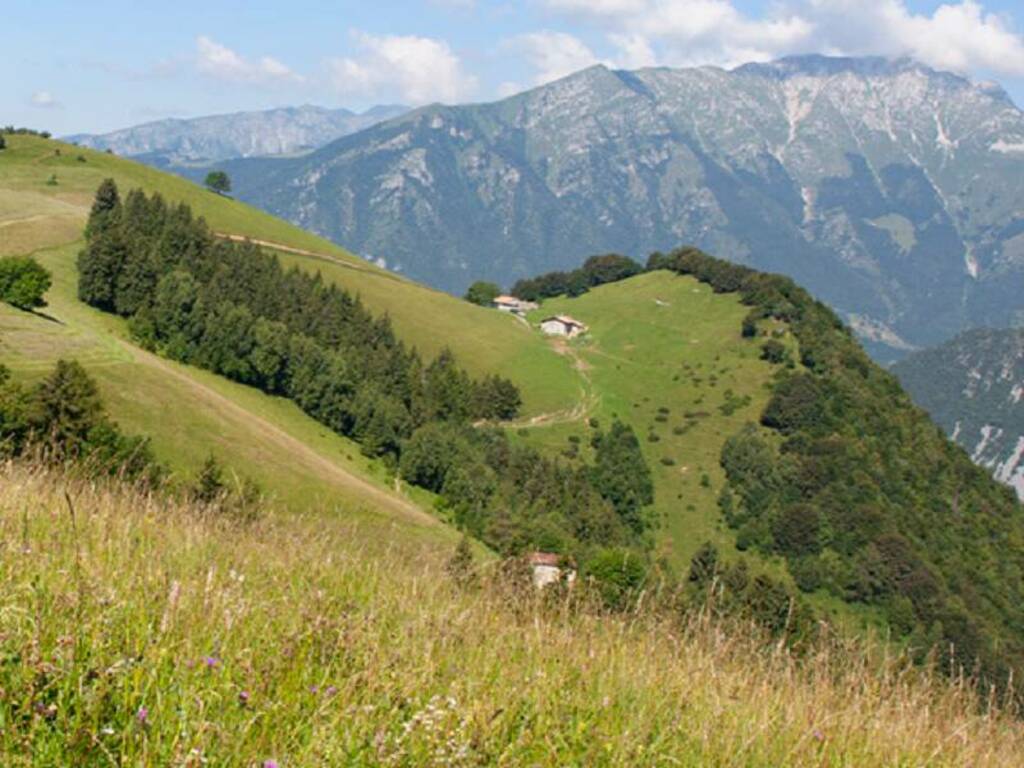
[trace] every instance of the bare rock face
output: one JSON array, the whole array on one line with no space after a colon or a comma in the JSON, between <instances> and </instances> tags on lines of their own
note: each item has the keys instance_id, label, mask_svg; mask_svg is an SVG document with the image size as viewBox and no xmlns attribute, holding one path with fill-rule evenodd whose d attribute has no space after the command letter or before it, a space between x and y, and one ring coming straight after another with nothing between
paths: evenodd
<instances>
[{"instance_id":1,"label":"bare rock face","mask_svg":"<svg viewBox=\"0 0 1024 768\"><path fill-rule=\"evenodd\" d=\"M937 348L915 354L897 364L893 369L909 393L971 456L975 462L990 469L997 479L1014 487L1024 501L1024 329L996 330L981 329L968 332Z\"/></svg>"},{"instance_id":2,"label":"bare rock face","mask_svg":"<svg viewBox=\"0 0 1024 768\"><path fill-rule=\"evenodd\" d=\"M1006 326L1023 315L1019 290L1024 281L1024 116L999 88L926 68L909 60L843 59L811 56L725 70L713 68L612 71L599 66L493 104L426 107L339 140L301 159L240 161L229 166L240 197L435 286L458 292L476 278L506 283L541 271L576 266L584 256L613 250L638 257L689 242L724 257L792 275L856 324L873 354L889 360L979 325Z\"/></svg>"}]
</instances>

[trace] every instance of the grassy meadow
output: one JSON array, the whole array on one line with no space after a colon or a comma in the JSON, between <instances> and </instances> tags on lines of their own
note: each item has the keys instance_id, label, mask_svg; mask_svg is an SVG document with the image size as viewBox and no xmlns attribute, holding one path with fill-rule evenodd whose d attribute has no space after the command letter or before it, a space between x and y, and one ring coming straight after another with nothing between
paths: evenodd
<instances>
[{"instance_id":1,"label":"grassy meadow","mask_svg":"<svg viewBox=\"0 0 1024 768\"><path fill-rule=\"evenodd\" d=\"M571 406L579 385L564 361L518 320L471 305L449 295L412 282L360 259L334 244L240 202L210 192L188 181L123 158L32 136L8 136L8 148L0 153L0 255L23 254L79 240L97 186L107 177L115 178L123 195L134 186L163 195L167 200L186 203L220 233L240 235L318 254L320 258L280 252L282 262L315 272L360 296L371 311L389 315L400 338L430 357L448 345L471 374L502 373L521 387L526 413L540 413ZM73 249L67 252L68 268L73 268Z\"/></svg>"},{"instance_id":2,"label":"grassy meadow","mask_svg":"<svg viewBox=\"0 0 1024 768\"><path fill-rule=\"evenodd\" d=\"M763 645L749 627L720 625L706 617L648 613L611 617L579 612L485 578L479 589L457 589L438 558L400 543L354 537L350 525L330 515L270 517L244 527L169 500L22 466L0 467L2 547L0 578L0 764L11 766L122 765L156 766L493 765L518 766L972 766L976 768L1018 766L1024 756L1024 732L1018 720L977 698L964 682L941 682L875 650L837 643L798 661L778 645Z\"/></svg>"},{"instance_id":3,"label":"grassy meadow","mask_svg":"<svg viewBox=\"0 0 1024 768\"><path fill-rule=\"evenodd\" d=\"M660 527L657 533L659 553L681 569L700 545L710 540L726 551L732 550L733 533L722 527L716 501L724 480L719 458L723 442L749 421L756 421L768 398L774 368L760 359L760 339L742 339L739 326L747 310L735 296L718 295L695 279L655 271L594 289L580 297L549 299L529 318L534 322L550 314L568 314L588 324L590 332L576 340L558 343L587 382L586 409L573 420L520 430L523 440L555 450L566 450L574 437L585 453L590 437L589 418L606 427L615 417L633 425L655 479L655 515Z\"/></svg>"}]
</instances>

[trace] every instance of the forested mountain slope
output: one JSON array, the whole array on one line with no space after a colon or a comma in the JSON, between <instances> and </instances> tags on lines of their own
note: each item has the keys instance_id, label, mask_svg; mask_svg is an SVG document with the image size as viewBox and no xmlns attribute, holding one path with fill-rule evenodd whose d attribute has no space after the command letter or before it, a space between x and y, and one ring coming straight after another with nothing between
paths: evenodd
<instances>
[{"instance_id":1,"label":"forested mountain slope","mask_svg":"<svg viewBox=\"0 0 1024 768\"><path fill-rule=\"evenodd\" d=\"M975 461L993 471L996 478L1015 487L1019 496L1024 500L1024 329L979 329L967 332L939 347L914 354L896 365L893 370L911 395Z\"/></svg>"},{"instance_id":2,"label":"forested mountain slope","mask_svg":"<svg viewBox=\"0 0 1024 768\"><path fill-rule=\"evenodd\" d=\"M689 242L731 260L792 276L839 312L886 360L947 339L969 326L1006 326L1021 312L1017 287L1024 278L1024 224L1019 203L1024 191L1024 115L997 86L978 84L904 60L840 59L810 56L723 70L711 67L614 71L599 66L493 104L427 107L333 143L306 157L292 160L242 160L227 165L241 198L426 283L459 292L473 279L487 277L503 283L546 270L573 267L589 254L613 251L636 255Z\"/></svg>"}]
</instances>

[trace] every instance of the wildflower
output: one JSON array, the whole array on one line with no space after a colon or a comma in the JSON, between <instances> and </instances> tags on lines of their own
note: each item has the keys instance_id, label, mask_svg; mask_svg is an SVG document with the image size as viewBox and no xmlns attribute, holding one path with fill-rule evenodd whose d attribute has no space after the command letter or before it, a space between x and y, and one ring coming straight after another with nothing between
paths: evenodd
<instances>
[{"instance_id":1,"label":"wildflower","mask_svg":"<svg viewBox=\"0 0 1024 768\"><path fill-rule=\"evenodd\" d=\"M238 698L239 703L241 706L245 706L249 703L250 696L249 692L245 690L239 691Z\"/></svg>"},{"instance_id":2,"label":"wildflower","mask_svg":"<svg viewBox=\"0 0 1024 768\"><path fill-rule=\"evenodd\" d=\"M114 735L115 731L112 727L106 726L101 729L101 734L108 736Z\"/></svg>"},{"instance_id":3,"label":"wildflower","mask_svg":"<svg viewBox=\"0 0 1024 768\"><path fill-rule=\"evenodd\" d=\"M140 706L136 714L136 719L138 723L142 726L146 726L148 723L148 708L144 706Z\"/></svg>"},{"instance_id":4,"label":"wildflower","mask_svg":"<svg viewBox=\"0 0 1024 768\"><path fill-rule=\"evenodd\" d=\"M267 759L262 763L262 768L278 768L278 763L271 759Z\"/></svg>"},{"instance_id":5,"label":"wildflower","mask_svg":"<svg viewBox=\"0 0 1024 768\"><path fill-rule=\"evenodd\" d=\"M330 684L325 691L325 696L332 697L336 695L338 690L336 686Z\"/></svg>"},{"instance_id":6,"label":"wildflower","mask_svg":"<svg viewBox=\"0 0 1024 768\"><path fill-rule=\"evenodd\" d=\"M216 657L212 656L208 656L204 658L204 663L208 669L213 669L220 665L220 660Z\"/></svg>"},{"instance_id":7,"label":"wildflower","mask_svg":"<svg viewBox=\"0 0 1024 768\"><path fill-rule=\"evenodd\" d=\"M319 691L319 687L316 685L311 685L309 688L309 692L312 694L316 695Z\"/></svg>"},{"instance_id":8,"label":"wildflower","mask_svg":"<svg viewBox=\"0 0 1024 768\"><path fill-rule=\"evenodd\" d=\"M815 740L820 741L818 742L824 741L825 737L821 730L815 729L813 732L813 736Z\"/></svg>"}]
</instances>

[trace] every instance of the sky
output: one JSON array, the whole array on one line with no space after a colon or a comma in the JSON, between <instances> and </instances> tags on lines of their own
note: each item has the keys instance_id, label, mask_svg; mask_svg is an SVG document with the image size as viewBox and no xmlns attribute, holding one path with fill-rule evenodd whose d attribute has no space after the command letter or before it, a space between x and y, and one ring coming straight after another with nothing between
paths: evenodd
<instances>
[{"instance_id":1,"label":"sky","mask_svg":"<svg viewBox=\"0 0 1024 768\"><path fill-rule=\"evenodd\" d=\"M58 133L101 132L167 117L182 117L304 104L363 110L376 104L491 101L597 63L618 67L717 65L727 67L794 54L911 56L932 67L1002 84L1019 105L1024 105L1024 4L1019 0L647 0L385 0L326 0L178 0L168 3L115 0L7 0L0 17L0 124L25 125Z\"/></svg>"}]
</instances>

